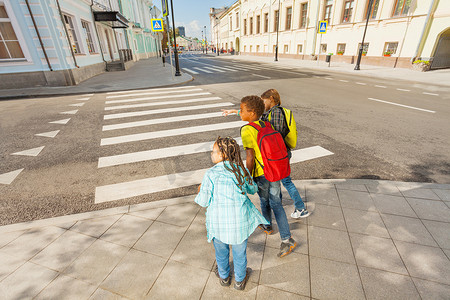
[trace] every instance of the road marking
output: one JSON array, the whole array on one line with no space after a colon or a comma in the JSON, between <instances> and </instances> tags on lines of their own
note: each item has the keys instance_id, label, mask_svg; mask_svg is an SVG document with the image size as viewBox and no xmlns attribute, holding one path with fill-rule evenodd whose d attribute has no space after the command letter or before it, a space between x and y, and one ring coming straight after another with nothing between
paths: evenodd
<instances>
[{"instance_id":1,"label":"road marking","mask_svg":"<svg viewBox=\"0 0 450 300\"><path fill-rule=\"evenodd\" d=\"M54 138L60 131L61 130L57 130L55 131L47 132L43 133L35 134L35 136L39 136L46 137Z\"/></svg>"},{"instance_id":2,"label":"road marking","mask_svg":"<svg viewBox=\"0 0 450 300\"><path fill-rule=\"evenodd\" d=\"M111 100L105 101L105 105L106 104L125 103L143 101L153 100L162 99L167 99L185 97L201 96L206 95L211 95L211 93L207 92L203 92L199 93L195 93L178 95L170 95L156 96L150 97L132 98L117 100Z\"/></svg>"},{"instance_id":3,"label":"road marking","mask_svg":"<svg viewBox=\"0 0 450 300\"><path fill-rule=\"evenodd\" d=\"M409 92L411 90L406 89L396 88L396 90L401 91Z\"/></svg>"},{"instance_id":4,"label":"road marking","mask_svg":"<svg viewBox=\"0 0 450 300\"><path fill-rule=\"evenodd\" d=\"M236 72L238 71L230 68L219 66L215 66L216 68L226 70L227 71Z\"/></svg>"},{"instance_id":5,"label":"road marking","mask_svg":"<svg viewBox=\"0 0 450 300\"><path fill-rule=\"evenodd\" d=\"M356 84L361 85L368 85L366 83L356 82L355 81Z\"/></svg>"},{"instance_id":6,"label":"road marking","mask_svg":"<svg viewBox=\"0 0 450 300\"><path fill-rule=\"evenodd\" d=\"M92 94L88 94L78 95L81 97L91 97L95 94L90 93Z\"/></svg>"},{"instance_id":7,"label":"road marking","mask_svg":"<svg viewBox=\"0 0 450 300\"><path fill-rule=\"evenodd\" d=\"M79 103L75 104L71 104L68 106L81 107L86 103Z\"/></svg>"},{"instance_id":8,"label":"road marking","mask_svg":"<svg viewBox=\"0 0 450 300\"><path fill-rule=\"evenodd\" d=\"M346 80L338 80L341 82L346 82L346 83L350 81Z\"/></svg>"},{"instance_id":9,"label":"road marking","mask_svg":"<svg viewBox=\"0 0 450 300\"><path fill-rule=\"evenodd\" d=\"M105 157L100 157L98 163L98 168L108 167L113 166L145 161L154 160L163 158L174 157L185 155L207 152L211 151L215 141L209 141L211 142L206 142L187 145L176 146L172 147L158 149L143 151L111 156ZM242 145L242 141L241 138L234 138L239 145Z\"/></svg>"},{"instance_id":10,"label":"road marking","mask_svg":"<svg viewBox=\"0 0 450 300\"><path fill-rule=\"evenodd\" d=\"M79 98L75 100L79 101L87 101L91 99L89 98Z\"/></svg>"},{"instance_id":11,"label":"road marking","mask_svg":"<svg viewBox=\"0 0 450 300\"><path fill-rule=\"evenodd\" d=\"M322 78L328 80L333 80L333 78L325 77Z\"/></svg>"},{"instance_id":12,"label":"road marking","mask_svg":"<svg viewBox=\"0 0 450 300\"><path fill-rule=\"evenodd\" d=\"M388 88L386 86L376 85L375 86L375 87L380 88Z\"/></svg>"},{"instance_id":13,"label":"road marking","mask_svg":"<svg viewBox=\"0 0 450 300\"><path fill-rule=\"evenodd\" d=\"M73 115L77 113L79 111L77 110L71 110L73 111L60 112L60 114L69 114Z\"/></svg>"},{"instance_id":14,"label":"road marking","mask_svg":"<svg viewBox=\"0 0 450 300\"><path fill-rule=\"evenodd\" d=\"M10 154L13 155L32 156L37 156L43 150L45 146L41 146L43 147L39 147L22 151Z\"/></svg>"},{"instance_id":15,"label":"road marking","mask_svg":"<svg viewBox=\"0 0 450 300\"><path fill-rule=\"evenodd\" d=\"M271 77L269 77L261 75L255 74L251 74L254 76L255 76L267 79L271 79Z\"/></svg>"},{"instance_id":16,"label":"road marking","mask_svg":"<svg viewBox=\"0 0 450 300\"><path fill-rule=\"evenodd\" d=\"M439 94L426 92L423 92L422 94L435 96L439 96Z\"/></svg>"},{"instance_id":17,"label":"road marking","mask_svg":"<svg viewBox=\"0 0 450 300\"><path fill-rule=\"evenodd\" d=\"M184 70L190 73L195 74L199 74L199 73L190 69L186 68L181 68Z\"/></svg>"},{"instance_id":18,"label":"road marking","mask_svg":"<svg viewBox=\"0 0 450 300\"><path fill-rule=\"evenodd\" d=\"M0 184L8 184L8 185L12 183L15 179L24 169L23 168L17 170L2 174L0 174Z\"/></svg>"},{"instance_id":19,"label":"road marking","mask_svg":"<svg viewBox=\"0 0 450 300\"><path fill-rule=\"evenodd\" d=\"M191 92L202 91L202 89L200 88L191 88L193 89L178 90L170 91L150 92L135 93L107 96L106 99L120 98L134 96L153 95L169 94L178 93Z\"/></svg>"},{"instance_id":20,"label":"road marking","mask_svg":"<svg viewBox=\"0 0 450 300\"><path fill-rule=\"evenodd\" d=\"M200 102L216 100L220 100L222 98L218 97L207 97L205 98L197 98L182 100L166 101L147 103L134 104L124 105L113 106L105 107L105 110L113 110L120 109L137 108L144 107L157 106L173 104L180 104L196 102Z\"/></svg>"},{"instance_id":21,"label":"road marking","mask_svg":"<svg viewBox=\"0 0 450 300\"><path fill-rule=\"evenodd\" d=\"M215 71L222 73L226 72L226 71L218 69L218 68L209 67L205 66L204 68Z\"/></svg>"},{"instance_id":22,"label":"road marking","mask_svg":"<svg viewBox=\"0 0 450 300\"><path fill-rule=\"evenodd\" d=\"M182 89L186 89L193 88L193 86L183 86L179 87L163 88L144 89L130 90L111 92L107 92L108 95L119 94L129 93L136 92L156 91L158 91L175 90Z\"/></svg>"},{"instance_id":23,"label":"road marking","mask_svg":"<svg viewBox=\"0 0 450 300\"><path fill-rule=\"evenodd\" d=\"M203 72L207 73L212 74L213 72L207 70L197 67L193 67L193 68L202 72Z\"/></svg>"},{"instance_id":24,"label":"road marking","mask_svg":"<svg viewBox=\"0 0 450 300\"><path fill-rule=\"evenodd\" d=\"M66 119L64 119L56 121L49 122L49 123L54 124L67 124L70 120L70 118Z\"/></svg>"},{"instance_id":25,"label":"road marking","mask_svg":"<svg viewBox=\"0 0 450 300\"><path fill-rule=\"evenodd\" d=\"M209 168L186 172L178 173L143 179L97 187L95 193L95 203L100 203L112 201L159 192L167 190L195 185L201 183L204 175ZM292 157L291 162L305 161L310 159L314 159L322 156L334 154L319 146L296 150L292 151ZM326 150L330 153L325 153ZM317 153L314 151L320 151Z\"/></svg>"},{"instance_id":26,"label":"road marking","mask_svg":"<svg viewBox=\"0 0 450 300\"><path fill-rule=\"evenodd\" d=\"M159 109L142 111L122 113L110 114L104 116L104 120L113 119L132 117L149 115L167 113L182 111L198 110L202 109L215 108L229 106L234 106L234 104L229 102L222 103L218 103L202 105L190 106L177 107L173 108Z\"/></svg>"},{"instance_id":27,"label":"road marking","mask_svg":"<svg viewBox=\"0 0 450 300\"><path fill-rule=\"evenodd\" d=\"M169 137L170 136L186 135L188 134L204 132L227 129L233 128L240 127L247 123L243 121L235 121L233 122L229 122L214 124L203 125L190 127L181 128L152 132L147 132L114 137L101 139L101 146L132 142L152 139Z\"/></svg>"},{"instance_id":28,"label":"road marking","mask_svg":"<svg viewBox=\"0 0 450 300\"><path fill-rule=\"evenodd\" d=\"M159 124L192 120L211 118L218 117L223 117L222 112L215 112L211 113L199 114L191 115L187 115L172 117L167 117L155 119L140 121L130 122L117 124L107 125L103 126L102 131L107 131L120 129L131 128L135 127L152 125Z\"/></svg>"},{"instance_id":29,"label":"road marking","mask_svg":"<svg viewBox=\"0 0 450 300\"><path fill-rule=\"evenodd\" d=\"M415 107L404 105L396 103L385 101L377 99L371 98L367 98L370 100L394 105L407 108L418 110L431 113L435 113L435 111L428 110Z\"/></svg>"}]
</instances>

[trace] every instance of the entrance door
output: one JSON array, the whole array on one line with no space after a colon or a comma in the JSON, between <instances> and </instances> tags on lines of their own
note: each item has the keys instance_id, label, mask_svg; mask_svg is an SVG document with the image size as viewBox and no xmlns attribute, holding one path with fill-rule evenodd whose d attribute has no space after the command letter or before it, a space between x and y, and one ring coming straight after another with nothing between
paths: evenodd
<instances>
[{"instance_id":1,"label":"entrance door","mask_svg":"<svg viewBox=\"0 0 450 300\"><path fill-rule=\"evenodd\" d=\"M441 34L433 59L431 66L431 69L448 68L450 68L450 28L449 28Z\"/></svg>"},{"instance_id":2,"label":"entrance door","mask_svg":"<svg viewBox=\"0 0 450 300\"><path fill-rule=\"evenodd\" d=\"M239 38L236 38L236 43L235 44L236 50L235 48L236 52L237 52L241 51L240 50Z\"/></svg>"},{"instance_id":3,"label":"entrance door","mask_svg":"<svg viewBox=\"0 0 450 300\"><path fill-rule=\"evenodd\" d=\"M105 30L105 34L107 41L108 48L111 61L112 59L113 61L113 55L110 39L108 32L108 30Z\"/></svg>"}]
</instances>

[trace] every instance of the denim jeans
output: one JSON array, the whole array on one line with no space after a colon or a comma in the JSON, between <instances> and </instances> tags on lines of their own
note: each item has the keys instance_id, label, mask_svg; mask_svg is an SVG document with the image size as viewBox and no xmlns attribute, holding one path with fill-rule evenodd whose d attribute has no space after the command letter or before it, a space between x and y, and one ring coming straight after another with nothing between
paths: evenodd
<instances>
[{"instance_id":1,"label":"denim jeans","mask_svg":"<svg viewBox=\"0 0 450 300\"><path fill-rule=\"evenodd\" d=\"M280 196L281 190L281 186L280 181L274 182L270 182L263 176L259 176L254 179L258 186L258 194L260 198L261 207L261 211L266 220L272 224L272 209L275 216L276 221L278 226L281 238L283 240L289 239L291 235L288 222L285 211L282 205Z\"/></svg>"},{"instance_id":2,"label":"denim jeans","mask_svg":"<svg viewBox=\"0 0 450 300\"><path fill-rule=\"evenodd\" d=\"M248 239L240 244L232 245L233 260L235 277L235 282L240 282L244 279L246 275L247 263L247 258L246 254L247 244ZM229 247L230 245L222 242L214 237L213 242L215 248L215 252L216 260L218 266L219 276L223 279L228 278L230 272L229 255L230 251Z\"/></svg>"},{"instance_id":3,"label":"denim jeans","mask_svg":"<svg viewBox=\"0 0 450 300\"><path fill-rule=\"evenodd\" d=\"M299 193L290 176L287 177L281 180L282 183L288 192L291 198L294 202L295 208L299 210L305 209L305 205Z\"/></svg>"}]
</instances>

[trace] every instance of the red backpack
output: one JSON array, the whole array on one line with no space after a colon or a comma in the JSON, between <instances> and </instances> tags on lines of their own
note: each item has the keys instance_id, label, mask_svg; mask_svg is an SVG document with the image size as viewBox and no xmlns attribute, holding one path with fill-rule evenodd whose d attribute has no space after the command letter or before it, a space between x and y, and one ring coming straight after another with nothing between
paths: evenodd
<instances>
[{"instance_id":1,"label":"red backpack","mask_svg":"<svg viewBox=\"0 0 450 300\"><path fill-rule=\"evenodd\" d=\"M261 121L262 125L260 125L254 122L247 124L258 130L257 139L258 146L263 160L262 164L255 158L256 162L260 164L264 171L264 175L267 180L271 182L278 181L289 176L291 172L287 150L282 136L279 132L274 130L269 122L265 122Z\"/></svg>"}]
</instances>

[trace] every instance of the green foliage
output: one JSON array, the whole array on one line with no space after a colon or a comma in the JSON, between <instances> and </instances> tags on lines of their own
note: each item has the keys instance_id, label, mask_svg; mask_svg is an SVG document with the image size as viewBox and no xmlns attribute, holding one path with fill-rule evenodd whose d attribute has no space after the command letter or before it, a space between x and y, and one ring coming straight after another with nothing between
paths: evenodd
<instances>
[{"instance_id":1,"label":"green foliage","mask_svg":"<svg viewBox=\"0 0 450 300\"><path fill-rule=\"evenodd\" d=\"M430 61L424 60L416 60L412 63L415 64L422 64L420 63L427 65L431 64L430 63Z\"/></svg>"}]
</instances>

